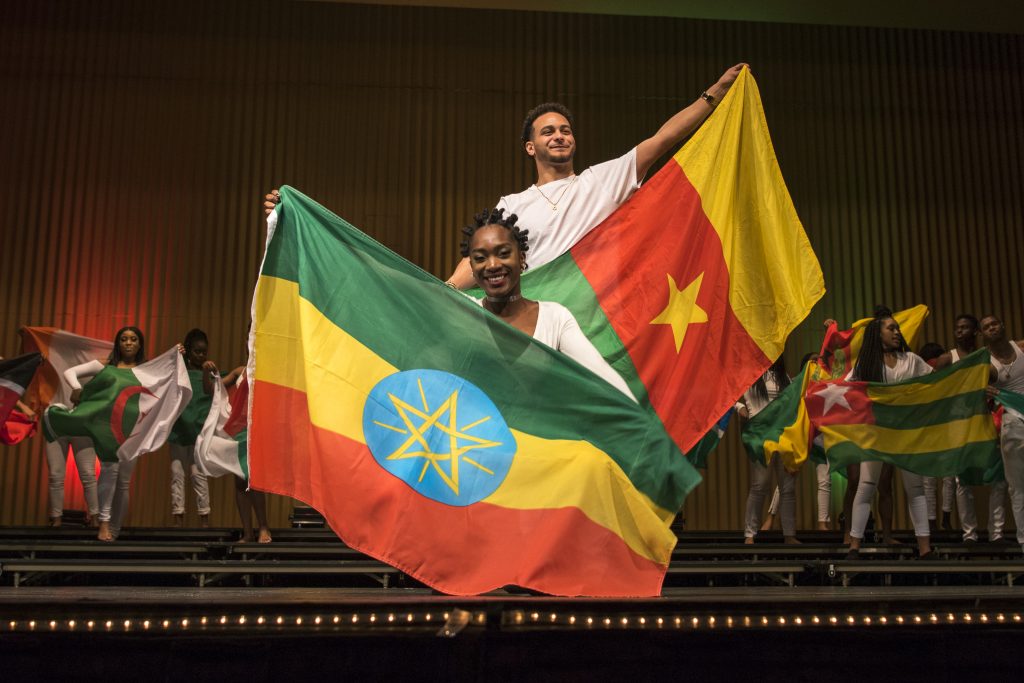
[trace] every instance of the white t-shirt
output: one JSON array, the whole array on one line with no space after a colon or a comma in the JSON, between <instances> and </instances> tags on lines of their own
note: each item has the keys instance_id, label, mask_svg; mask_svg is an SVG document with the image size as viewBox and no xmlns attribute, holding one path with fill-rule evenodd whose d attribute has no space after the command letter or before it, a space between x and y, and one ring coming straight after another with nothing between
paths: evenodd
<instances>
[{"instance_id":1,"label":"white t-shirt","mask_svg":"<svg viewBox=\"0 0 1024 683\"><path fill-rule=\"evenodd\" d=\"M520 193L501 197L496 207L504 209L506 215L513 213L518 216L517 225L528 231L529 249L526 255L527 264L534 269L551 261L569 250L585 235L609 216L639 188L636 176L636 148L621 157L588 168L579 174L547 183L539 188L535 185ZM552 201L557 205L557 210L552 209Z\"/></svg>"},{"instance_id":2,"label":"white t-shirt","mask_svg":"<svg viewBox=\"0 0 1024 683\"><path fill-rule=\"evenodd\" d=\"M606 361L582 331L578 323L570 311L564 306L556 302L539 301L538 318L533 338L551 348L565 354L603 379L634 401L636 400L625 381ZM483 299L474 299L478 304L483 305Z\"/></svg>"},{"instance_id":3,"label":"white t-shirt","mask_svg":"<svg viewBox=\"0 0 1024 683\"><path fill-rule=\"evenodd\" d=\"M896 364L892 369L883 363L883 383L894 383L928 374L933 372L933 368L919 356L912 352L898 352L896 356ZM846 375L846 380L853 380L854 369Z\"/></svg>"},{"instance_id":4,"label":"white t-shirt","mask_svg":"<svg viewBox=\"0 0 1024 683\"><path fill-rule=\"evenodd\" d=\"M772 376L769 375L764 377L767 394L767 401L761 399L752 387L745 392L740 403L736 404L737 409L742 406L746 407L748 411L748 418L752 418L760 412L776 399L781 391L780 388Z\"/></svg>"}]
</instances>

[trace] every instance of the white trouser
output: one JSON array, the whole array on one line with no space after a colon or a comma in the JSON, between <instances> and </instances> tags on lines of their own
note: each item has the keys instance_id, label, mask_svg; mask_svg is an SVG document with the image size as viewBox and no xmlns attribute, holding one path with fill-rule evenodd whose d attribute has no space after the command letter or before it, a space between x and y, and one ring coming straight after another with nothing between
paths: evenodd
<instances>
[{"instance_id":1,"label":"white trouser","mask_svg":"<svg viewBox=\"0 0 1024 683\"><path fill-rule=\"evenodd\" d=\"M853 504L850 536L862 540L872 505L883 463L878 461L861 462L860 469L860 477ZM900 470L908 502L909 511L914 528L915 536L930 536L922 475Z\"/></svg>"},{"instance_id":2,"label":"white trouser","mask_svg":"<svg viewBox=\"0 0 1024 683\"><path fill-rule=\"evenodd\" d=\"M977 519L975 501L971 487L963 485L957 476L956 481L956 498L963 539L974 541L978 540L977 529Z\"/></svg>"},{"instance_id":3,"label":"white trouser","mask_svg":"<svg viewBox=\"0 0 1024 683\"><path fill-rule=\"evenodd\" d=\"M817 516L818 522L830 523L831 489L831 477L828 463L824 464L816 464L815 469L817 481Z\"/></svg>"},{"instance_id":4,"label":"white trouser","mask_svg":"<svg viewBox=\"0 0 1024 683\"><path fill-rule=\"evenodd\" d=\"M937 517L937 487L938 477L923 477L923 484L926 498L928 519L934 521ZM952 512L953 506L954 478L953 476L942 477L942 511L947 513Z\"/></svg>"},{"instance_id":5,"label":"white trouser","mask_svg":"<svg viewBox=\"0 0 1024 683\"><path fill-rule=\"evenodd\" d=\"M131 479L136 460L126 462L114 463L102 463L98 484L99 502L99 513L98 518L100 522L109 522L112 534L117 537L128 510Z\"/></svg>"},{"instance_id":6,"label":"white trouser","mask_svg":"<svg viewBox=\"0 0 1024 683\"><path fill-rule=\"evenodd\" d=\"M751 483L747 501L744 535L749 539L757 535L761 522L761 511L770 486L771 472L775 471L780 491L779 511L784 536L795 536L795 487L796 475L786 471L780 457L773 457L768 467L751 461Z\"/></svg>"},{"instance_id":7,"label":"white trouser","mask_svg":"<svg viewBox=\"0 0 1024 683\"><path fill-rule=\"evenodd\" d=\"M993 483L990 488L989 505L989 513L988 532L990 541L1000 540L1003 535L1003 529L1005 525L1005 505L1008 492L1008 484L1005 480Z\"/></svg>"},{"instance_id":8,"label":"white trouser","mask_svg":"<svg viewBox=\"0 0 1024 683\"><path fill-rule=\"evenodd\" d=\"M83 490L86 506L90 516L96 517L98 510L96 471L96 456L91 439L87 437L60 437L56 441L46 443L46 454L49 472L49 518L58 518L62 516L65 484L67 451L70 445L72 449Z\"/></svg>"},{"instance_id":9,"label":"white trouser","mask_svg":"<svg viewBox=\"0 0 1024 683\"><path fill-rule=\"evenodd\" d=\"M171 464L171 503L173 515L183 515L185 511L185 497L184 482L186 468L189 473L199 515L208 515L210 511L209 484L207 476L199 471L194 460L194 446L186 446L170 443Z\"/></svg>"},{"instance_id":10,"label":"white trouser","mask_svg":"<svg viewBox=\"0 0 1024 683\"><path fill-rule=\"evenodd\" d=\"M1001 447L1006 481L1010 490L1011 505L1017 530L1017 542L1024 545L1024 420L1008 411L1003 416L1001 432Z\"/></svg>"}]
</instances>

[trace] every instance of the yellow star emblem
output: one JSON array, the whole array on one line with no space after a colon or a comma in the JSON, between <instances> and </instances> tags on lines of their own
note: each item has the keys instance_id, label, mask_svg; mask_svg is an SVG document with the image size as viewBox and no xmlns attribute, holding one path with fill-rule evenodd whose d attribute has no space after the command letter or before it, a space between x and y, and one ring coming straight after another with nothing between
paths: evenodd
<instances>
[{"instance_id":1,"label":"yellow star emblem","mask_svg":"<svg viewBox=\"0 0 1024 683\"><path fill-rule=\"evenodd\" d=\"M681 348L690 324L698 324L708 322L707 312L696 303L704 273L703 272L684 289L679 289L672 275L668 273L669 295L668 302L664 310L652 320L650 324L666 324L671 326L677 354Z\"/></svg>"},{"instance_id":2,"label":"yellow star emblem","mask_svg":"<svg viewBox=\"0 0 1024 683\"><path fill-rule=\"evenodd\" d=\"M394 460L413 458L424 458L418 481L422 482L428 470L432 468L452 490L455 494L459 494L459 475L460 461L473 466L490 475L494 475L494 471L464 455L469 451L500 446L501 443L474 436L465 432L491 419L485 417L462 427L457 427L458 390L453 391L451 395L431 412L421 381L417 379L423 404L421 410L392 394L388 395L405 428L374 421L378 426L408 435L407 439L385 459ZM431 428L436 428L448 436L448 453L433 452L425 436ZM447 472L442 465L444 461L448 463ZM414 418L419 418L419 424L414 424ZM459 446L460 440L468 442ZM447 413L447 421L441 420Z\"/></svg>"}]
</instances>

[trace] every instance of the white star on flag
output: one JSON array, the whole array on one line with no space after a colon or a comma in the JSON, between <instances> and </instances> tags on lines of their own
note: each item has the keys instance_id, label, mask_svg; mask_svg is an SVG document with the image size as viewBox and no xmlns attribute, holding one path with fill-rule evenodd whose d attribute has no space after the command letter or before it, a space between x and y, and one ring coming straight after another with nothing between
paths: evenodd
<instances>
[{"instance_id":1,"label":"white star on flag","mask_svg":"<svg viewBox=\"0 0 1024 683\"><path fill-rule=\"evenodd\" d=\"M825 403L822 415L827 415L831 408L836 405L840 405L844 407L848 410L852 409L845 396L846 393L852 388L848 385L833 384L829 383L825 388L813 395L819 396L824 398Z\"/></svg>"}]
</instances>

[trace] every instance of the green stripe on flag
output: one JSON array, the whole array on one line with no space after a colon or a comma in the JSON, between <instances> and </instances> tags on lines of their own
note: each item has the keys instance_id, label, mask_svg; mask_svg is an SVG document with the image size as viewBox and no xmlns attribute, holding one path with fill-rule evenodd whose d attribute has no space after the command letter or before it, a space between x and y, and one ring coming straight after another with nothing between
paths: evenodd
<instances>
[{"instance_id":1,"label":"green stripe on flag","mask_svg":"<svg viewBox=\"0 0 1024 683\"><path fill-rule=\"evenodd\" d=\"M882 403L877 401L871 404L876 426L899 429L909 427L918 428L939 425L972 417L976 415L989 413L985 392L977 390L940 398L929 403L906 405L895 405Z\"/></svg>"},{"instance_id":2,"label":"green stripe on flag","mask_svg":"<svg viewBox=\"0 0 1024 683\"><path fill-rule=\"evenodd\" d=\"M849 440L832 445L828 450L828 457L831 469L835 471L863 461L879 461L889 463L899 468L927 476L959 476L962 482L969 485L979 485L998 480L1002 474L1002 464L995 441L981 441L945 450L910 455L890 453L873 449L863 449Z\"/></svg>"}]
</instances>

